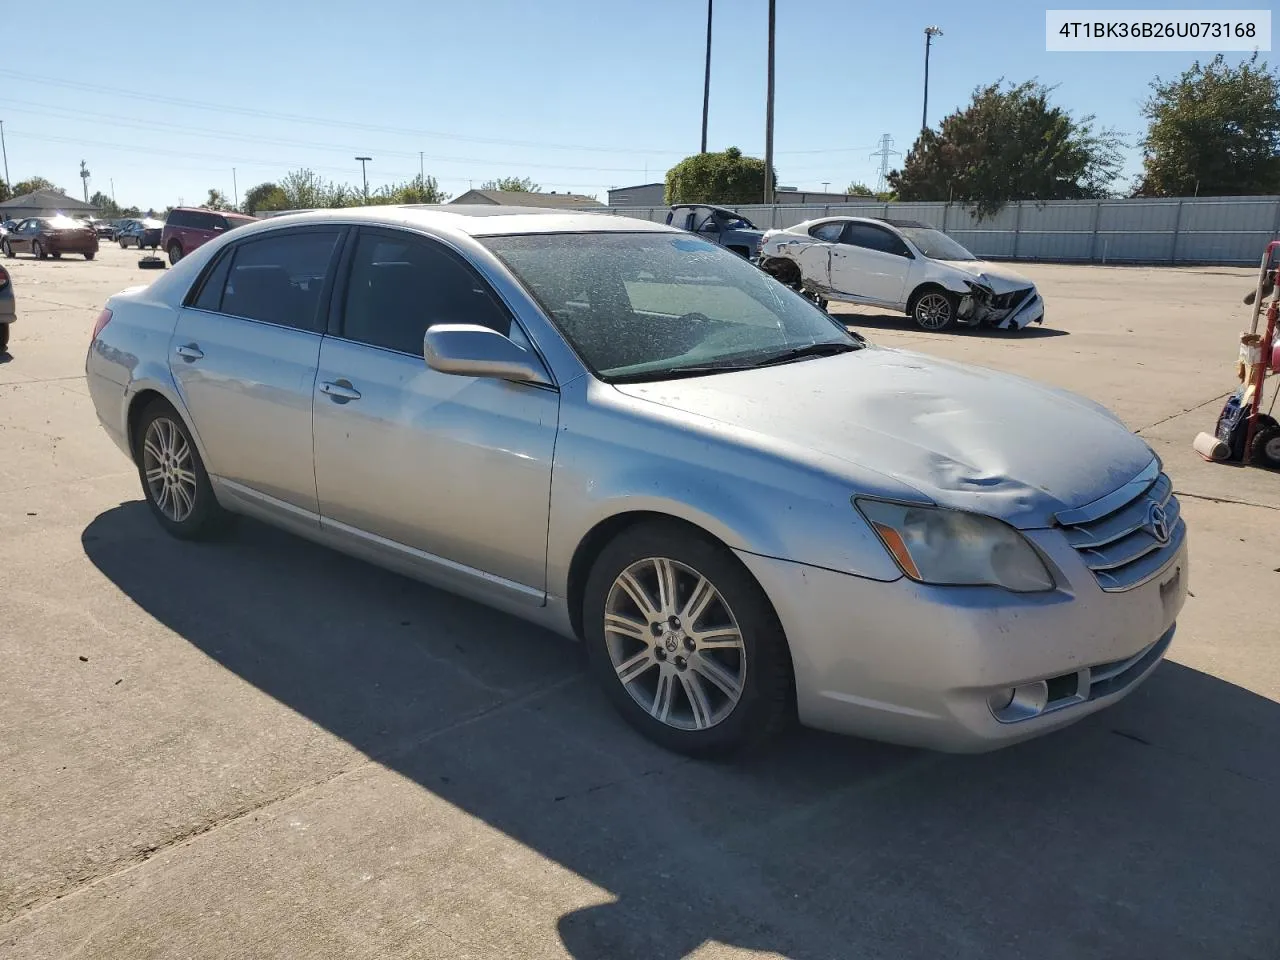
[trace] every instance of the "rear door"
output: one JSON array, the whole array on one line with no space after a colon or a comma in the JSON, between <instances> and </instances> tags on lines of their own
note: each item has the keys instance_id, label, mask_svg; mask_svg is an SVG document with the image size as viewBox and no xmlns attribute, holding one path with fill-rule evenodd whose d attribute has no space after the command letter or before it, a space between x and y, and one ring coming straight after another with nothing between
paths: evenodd
<instances>
[{"instance_id":1,"label":"rear door","mask_svg":"<svg viewBox=\"0 0 1280 960\"><path fill-rule=\"evenodd\" d=\"M233 487L233 492L279 512L303 513L315 519L317 508L312 449L312 396L328 297L345 228L326 226L275 231L228 247L212 263L187 306L182 309L170 346L170 368L206 454L208 472Z\"/></svg>"},{"instance_id":2,"label":"rear door","mask_svg":"<svg viewBox=\"0 0 1280 960\"><path fill-rule=\"evenodd\" d=\"M872 302L895 306L902 303L912 256L901 238L884 227L861 221L849 221L840 241L832 251L831 268L832 286L835 290Z\"/></svg>"}]
</instances>

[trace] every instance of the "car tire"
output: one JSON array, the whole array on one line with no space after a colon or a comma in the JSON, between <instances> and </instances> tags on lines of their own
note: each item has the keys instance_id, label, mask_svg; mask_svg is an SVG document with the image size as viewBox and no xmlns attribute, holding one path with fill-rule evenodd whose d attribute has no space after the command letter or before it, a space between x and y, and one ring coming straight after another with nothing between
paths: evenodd
<instances>
[{"instance_id":1,"label":"car tire","mask_svg":"<svg viewBox=\"0 0 1280 960\"><path fill-rule=\"evenodd\" d=\"M728 756L758 745L783 728L793 715L793 681L789 648L781 625L765 593L730 550L699 531L675 521L653 521L630 527L605 547L593 565L584 590L583 631L591 671L627 722L649 739L670 750L695 757Z\"/></svg>"},{"instance_id":2,"label":"car tire","mask_svg":"<svg viewBox=\"0 0 1280 960\"><path fill-rule=\"evenodd\" d=\"M13 249L9 243L6 241L0 244L0 249L2 249L4 256L11 259L15 257L16 255Z\"/></svg>"},{"instance_id":3,"label":"car tire","mask_svg":"<svg viewBox=\"0 0 1280 960\"><path fill-rule=\"evenodd\" d=\"M955 324L960 299L953 293L937 288L930 288L921 292L913 301L910 315L919 327L930 332L939 332Z\"/></svg>"},{"instance_id":4,"label":"car tire","mask_svg":"<svg viewBox=\"0 0 1280 960\"><path fill-rule=\"evenodd\" d=\"M10 333L10 324L6 323L0 323L0 354L5 354L7 351Z\"/></svg>"},{"instance_id":5,"label":"car tire","mask_svg":"<svg viewBox=\"0 0 1280 960\"><path fill-rule=\"evenodd\" d=\"M96 254L95 252L86 252L83 254L85 261L91 261L95 258Z\"/></svg>"},{"instance_id":6,"label":"car tire","mask_svg":"<svg viewBox=\"0 0 1280 960\"><path fill-rule=\"evenodd\" d=\"M47 258L48 255L39 241L33 241L32 248L32 255L37 259L43 260Z\"/></svg>"},{"instance_id":7,"label":"car tire","mask_svg":"<svg viewBox=\"0 0 1280 960\"><path fill-rule=\"evenodd\" d=\"M1250 451L1250 463L1275 470L1280 470L1280 426L1273 424L1268 424L1259 428L1256 433Z\"/></svg>"},{"instance_id":8,"label":"car tire","mask_svg":"<svg viewBox=\"0 0 1280 960\"><path fill-rule=\"evenodd\" d=\"M118 240L119 245L122 250L127 249L127 242L122 238Z\"/></svg>"},{"instance_id":9,"label":"car tire","mask_svg":"<svg viewBox=\"0 0 1280 960\"><path fill-rule=\"evenodd\" d=\"M59 251L54 251L49 255L54 259L59 261L62 257L62 253Z\"/></svg>"},{"instance_id":10,"label":"car tire","mask_svg":"<svg viewBox=\"0 0 1280 960\"><path fill-rule=\"evenodd\" d=\"M173 242L168 246L167 251L170 264L175 265L183 258L183 252L179 243Z\"/></svg>"},{"instance_id":11,"label":"car tire","mask_svg":"<svg viewBox=\"0 0 1280 960\"><path fill-rule=\"evenodd\" d=\"M133 440L134 457L147 504L162 527L175 538L187 540L205 539L221 532L228 526L230 516L217 501L200 455L182 418L168 402L158 399L151 402L138 419Z\"/></svg>"}]
</instances>

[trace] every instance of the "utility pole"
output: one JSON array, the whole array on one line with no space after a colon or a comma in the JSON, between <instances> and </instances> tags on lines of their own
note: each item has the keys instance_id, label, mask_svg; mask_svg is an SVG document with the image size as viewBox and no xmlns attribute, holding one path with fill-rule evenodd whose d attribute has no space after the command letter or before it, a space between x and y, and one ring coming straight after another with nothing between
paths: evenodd
<instances>
[{"instance_id":1,"label":"utility pole","mask_svg":"<svg viewBox=\"0 0 1280 960\"><path fill-rule=\"evenodd\" d=\"M701 135L701 153L707 153L707 141L711 68L713 0L707 0L707 25L703 109Z\"/></svg>"},{"instance_id":2,"label":"utility pole","mask_svg":"<svg viewBox=\"0 0 1280 960\"><path fill-rule=\"evenodd\" d=\"M84 202L88 204L88 185L90 173L86 166L86 162L82 159L80 163L81 168L79 174L82 180L82 185L84 197Z\"/></svg>"},{"instance_id":3,"label":"utility pole","mask_svg":"<svg viewBox=\"0 0 1280 960\"><path fill-rule=\"evenodd\" d=\"M234 206L239 209L237 172L235 167L232 168L233 178L233 190Z\"/></svg>"},{"instance_id":4,"label":"utility pole","mask_svg":"<svg viewBox=\"0 0 1280 960\"><path fill-rule=\"evenodd\" d=\"M10 180L7 162L7 149L4 142L3 121L0 119L0 151L3 155L4 175L4 179L7 186L13 186Z\"/></svg>"},{"instance_id":5,"label":"utility pole","mask_svg":"<svg viewBox=\"0 0 1280 960\"><path fill-rule=\"evenodd\" d=\"M890 134L884 133L880 141L880 149L870 154L871 159L880 158L880 171L875 192L880 193L884 192L887 186L887 176L890 156L900 156L901 152L891 149L894 141Z\"/></svg>"},{"instance_id":6,"label":"utility pole","mask_svg":"<svg viewBox=\"0 0 1280 960\"><path fill-rule=\"evenodd\" d=\"M769 0L768 9L767 95L765 153L765 178L764 202L772 205L775 201L775 185L773 181L773 143L774 121L775 67L775 44L776 0Z\"/></svg>"},{"instance_id":7,"label":"utility pole","mask_svg":"<svg viewBox=\"0 0 1280 960\"><path fill-rule=\"evenodd\" d=\"M935 25L931 25L925 28L926 44L924 70L924 91L921 130L922 134L928 128L927 120L929 62L931 43L934 36L940 36L944 33L941 28Z\"/></svg>"},{"instance_id":8,"label":"utility pole","mask_svg":"<svg viewBox=\"0 0 1280 960\"><path fill-rule=\"evenodd\" d=\"M424 151L420 151L420 173L419 178L420 182L425 182L424 153Z\"/></svg>"},{"instance_id":9,"label":"utility pole","mask_svg":"<svg viewBox=\"0 0 1280 960\"><path fill-rule=\"evenodd\" d=\"M366 163L371 161L372 157L361 156L353 158L361 162L362 166L363 194L366 204L368 199L368 187L367 180Z\"/></svg>"},{"instance_id":10,"label":"utility pole","mask_svg":"<svg viewBox=\"0 0 1280 960\"><path fill-rule=\"evenodd\" d=\"M113 178L109 178L109 181L111 192L112 201L113 205L116 205L116 199L114 191L114 182Z\"/></svg>"}]
</instances>

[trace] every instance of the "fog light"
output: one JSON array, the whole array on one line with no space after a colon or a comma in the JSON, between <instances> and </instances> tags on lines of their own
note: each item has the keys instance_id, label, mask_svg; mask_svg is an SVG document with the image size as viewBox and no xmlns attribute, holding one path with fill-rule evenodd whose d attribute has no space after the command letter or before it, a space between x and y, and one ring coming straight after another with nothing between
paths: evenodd
<instances>
[{"instance_id":1,"label":"fog light","mask_svg":"<svg viewBox=\"0 0 1280 960\"><path fill-rule=\"evenodd\" d=\"M989 706L994 717L1000 722L1011 723L1034 718L1043 712L1048 701L1048 688L1046 682L1042 680L1015 686L1003 707L999 705L1006 695L1006 690L999 691L988 699Z\"/></svg>"}]
</instances>

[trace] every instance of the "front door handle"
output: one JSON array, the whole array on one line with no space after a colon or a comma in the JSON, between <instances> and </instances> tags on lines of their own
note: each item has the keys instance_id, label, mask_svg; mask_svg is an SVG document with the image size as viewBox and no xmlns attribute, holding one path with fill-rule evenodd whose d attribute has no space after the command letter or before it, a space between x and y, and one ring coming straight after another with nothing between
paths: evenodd
<instances>
[{"instance_id":1,"label":"front door handle","mask_svg":"<svg viewBox=\"0 0 1280 960\"><path fill-rule=\"evenodd\" d=\"M361 393L353 387L351 383L344 379L329 381L322 382L320 388L321 392L327 395L335 402L344 403L361 398Z\"/></svg>"},{"instance_id":2,"label":"front door handle","mask_svg":"<svg viewBox=\"0 0 1280 960\"><path fill-rule=\"evenodd\" d=\"M192 343L177 346L175 350L176 354L188 362L192 362L204 358L203 353L196 344Z\"/></svg>"}]
</instances>

